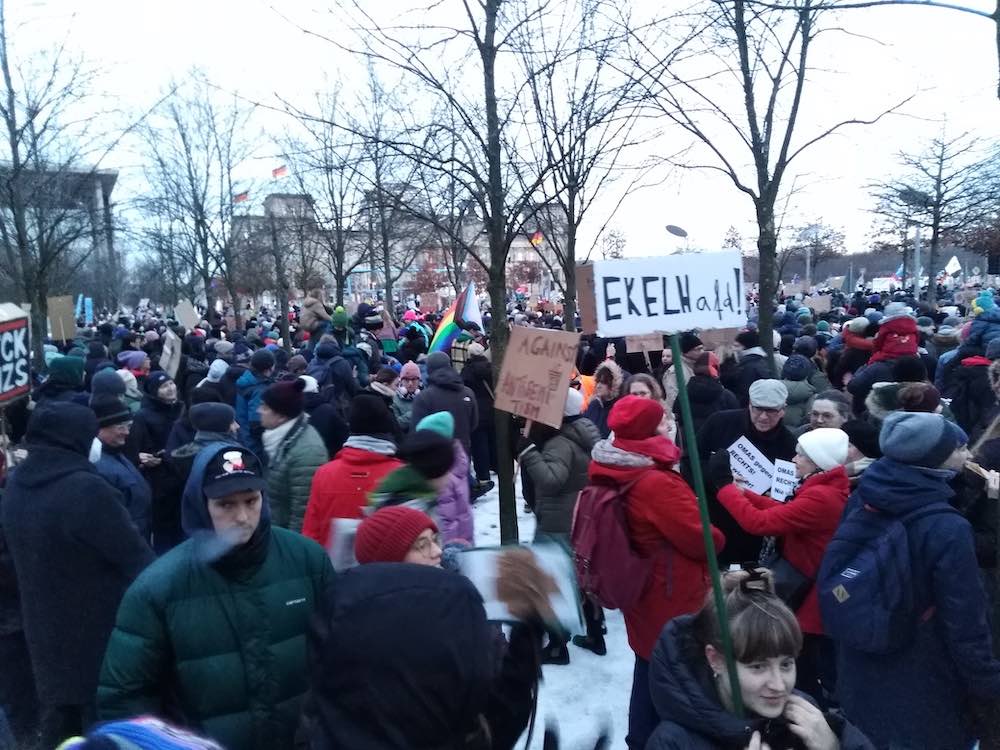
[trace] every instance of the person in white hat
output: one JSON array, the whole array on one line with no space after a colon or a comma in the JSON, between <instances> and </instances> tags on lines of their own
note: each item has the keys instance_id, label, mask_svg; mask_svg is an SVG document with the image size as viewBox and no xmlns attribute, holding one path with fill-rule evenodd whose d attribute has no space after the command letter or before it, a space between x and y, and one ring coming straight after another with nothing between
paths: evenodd
<instances>
[{"instance_id":1,"label":"person in white hat","mask_svg":"<svg viewBox=\"0 0 1000 750\"><path fill-rule=\"evenodd\" d=\"M816 428L799 437L794 462L797 476L801 482L790 499L782 502L753 493L732 482L718 491L718 500L741 526L750 533L774 538L775 544L766 545L760 560L772 568L777 592L795 612L804 636L803 648L797 663L798 675L795 686L812 696L822 707L833 688L834 660L832 643L824 634L814 582L825 551L842 517L850 490L850 484L844 465L848 460L849 438L843 430L832 428Z\"/></svg>"}]
</instances>

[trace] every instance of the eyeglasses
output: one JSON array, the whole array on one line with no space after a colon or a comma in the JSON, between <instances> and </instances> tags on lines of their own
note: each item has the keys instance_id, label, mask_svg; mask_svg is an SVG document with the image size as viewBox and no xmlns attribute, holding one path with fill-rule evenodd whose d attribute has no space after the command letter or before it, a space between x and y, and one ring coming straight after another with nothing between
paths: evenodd
<instances>
[{"instance_id":1,"label":"eyeglasses","mask_svg":"<svg viewBox=\"0 0 1000 750\"><path fill-rule=\"evenodd\" d=\"M428 538L427 537L419 538L412 546L410 549L424 555L430 555L432 551L432 546L441 549L441 541L439 535L435 535Z\"/></svg>"},{"instance_id":2,"label":"eyeglasses","mask_svg":"<svg viewBox=\"0 0 1000 750\"><path fill-rule=\"evenodd\" d=\"M415 378L411 377L403 377L399 379L402 382L420 382L420 378L418 377Z\"/></svg>"},{"instance_id":3,"label":"eyeglasses","mask_svg":"<svg viewBox=\"0 0 1000 750\"><path fill-rule=\"evenodd\" d=\"M778 414L784 410L784 407L773 408L767 407L759 407L751 404L750 409L760 414L765 414L774 415Z\"/></svg>"}]
</instances>

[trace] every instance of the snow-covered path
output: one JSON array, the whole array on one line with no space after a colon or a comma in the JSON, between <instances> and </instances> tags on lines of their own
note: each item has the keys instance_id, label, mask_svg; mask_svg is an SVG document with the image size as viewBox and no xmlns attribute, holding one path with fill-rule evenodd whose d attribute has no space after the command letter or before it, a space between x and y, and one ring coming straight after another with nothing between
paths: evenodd
<instances>
[{"instance_id":1,"label":"snow-covered path","mask_svg":"<svg viewBox=\"0 0 1000 750\"><path fill-rule=\"evenodd\" d=\"M624 750L634 657L627 643L624 625L620 612L608 611L607 616L607 655L599 657L588 651L570 645L571 664L564 666L547 666L543 668L544 680L540 688L535 736L530 750L541 750L543 729L548 722L558 724L561 739L560 750L593 750L593 744L602 727L609 727L613 750ZM498 495L495 489L479 500L474 509L477 546L497 545L500 541ZM523 502L518 491L518 522L521 541L529 541L534 537L535 521L533 514L523 512ZM523 738L517 747L523 747Z\"/></svg>"}]
</instances>

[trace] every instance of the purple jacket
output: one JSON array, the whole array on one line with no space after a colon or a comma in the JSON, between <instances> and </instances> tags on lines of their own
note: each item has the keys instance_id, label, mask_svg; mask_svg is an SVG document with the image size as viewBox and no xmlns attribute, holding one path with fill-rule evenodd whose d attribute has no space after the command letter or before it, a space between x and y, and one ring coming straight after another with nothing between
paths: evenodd
<instances>
[{"instance_id":1,"label":"purple jacket","mask_svg":"<svg viewBox=\"0 0 1000 750\"><path fill-rule=\"evenodd\" d=\"M435 511L440 525L440 531L443 544L460 539L474 545L474 522L470 504L469 461L467 455L459 441L455 440L455 460L449 473L447 483L439 494Z\"/></svg>"}]
</instances>

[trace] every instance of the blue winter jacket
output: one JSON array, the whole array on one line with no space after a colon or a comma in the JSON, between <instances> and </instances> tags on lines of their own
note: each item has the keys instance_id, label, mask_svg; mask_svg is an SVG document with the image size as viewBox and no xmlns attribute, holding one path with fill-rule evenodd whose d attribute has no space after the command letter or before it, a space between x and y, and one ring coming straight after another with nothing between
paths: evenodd
<instances>
[{"instance_id":1,"label":"blue winter jacket","mask_svg":"<svg viewBox=\"0 0 1000 750\"><path fill-rule=\"evenodd\" d=\"M98 473L110 484L121 493L123 504L140 536L148 542L150 539L151 521L152 492L148 483L137 467L120 451L115 451L104 445L100 460L94 465Z\"/></svg>"},{"instance_id":2,"label":"blue winter jacket","mask_svg":"<svg viewBox=\"0 0 1000 750\"><path fill-rule=\"evenodd\" d=\"M993 659L990 627L987 618L987 603L976 559L973 532L967 519L956 513L945 512L926 516L907 524L915 602L921 620L913 640L892 654L878 655L863 653L838 645L838 692L845 714L879 747L970 748L975 738L969 715L970 706L979 698L1000 698L1000 661ZM862 475L856 492L849 498L847 514L866 505L888 514L899 516L933 504L947 507L954 494L948 484L953 472L905 465L884 457L871 465Z\"/></svg>"},{"instance_id":3,"label":"blue winter jacket","mask_svg":"<svg viewBox=\"0 0 1000 750\"><path fill-rule=\"evenodd\" d=\"M259 457L265 456L262 441L263 429L260 422L258 408L262 402L263 392L275 381L270 377L256 374L250 370L246 370L236 382L237 390L236 405L235 409L236 419L239 425L239 441L251 450Z\"/></svg>"},{"instance_id":4,"label":"blue winter jacket","mask_svg":"<svg viewBox=\"0 0 1000 750\"><path fill-rule=\"evenodd\" d=\"M965 345L969 347L981 347L984 351L991 341L1000 337L1000 308L994 307L981 313L974 319Z\"/></svg>"}]
</instances>

